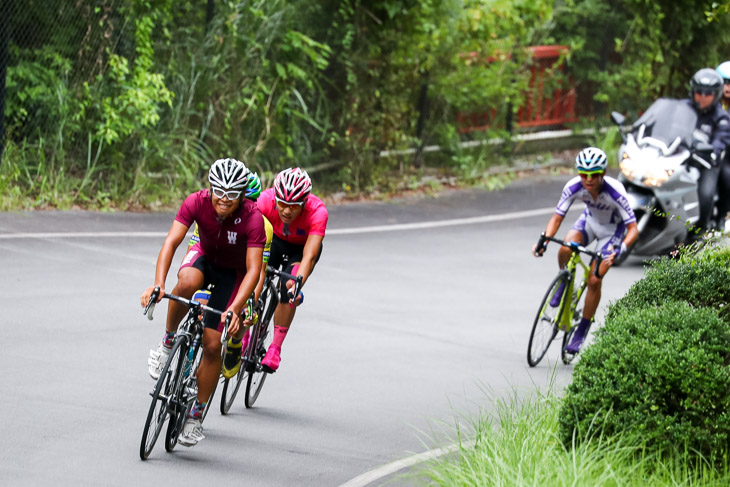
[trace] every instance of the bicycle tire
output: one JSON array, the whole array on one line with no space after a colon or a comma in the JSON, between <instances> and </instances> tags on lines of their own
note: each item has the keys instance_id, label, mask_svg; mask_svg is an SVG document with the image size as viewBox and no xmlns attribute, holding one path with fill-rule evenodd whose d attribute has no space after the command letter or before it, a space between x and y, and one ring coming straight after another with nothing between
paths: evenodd
<instances>
[{"instance_id":1,"label":"bicycle tire","mask_svg":"<svg viewBox=\"0 0 730 487\"><path fill-rule=\"evenodd\" d=\"M567 287L570 276L569 272L565 271L561 271L552 281L545 294L538 309L531 331L528 343L527 356L527 362L530 367L535 367L542 359L546 353L551 343L558 333L558 326L565 306L554 307L550 306L550 301L562 283Z\"/></svg>"},{"instance_id":2,"label":"bicycle tire","mask_svg":"<svg viewBox=\"0 0 730 487\"><path fill-rule=\"evenodd\" d=\"M575 330L580 322L585 304L586 294L586 288L585 283L581 282L574 287L578 291L575 296L570 308L573 313L571 328L564 333L561 349L561 359L566 366L573 361L577 355L567 351L566 348L572 339Z\"/></svg>"},{"instance_id":3,"label":"bicycle tire","mask_svg":"<svg viewBox=\"0 0 730 487\"><path fill-rule=\"evenodd\" d=\"M174 385L176 378L174 373L180 360L180 349L182 341L175 342L152 393L152 401L148 413L144 428L140 446L140 458L145 461L149 456L159 436L163 425L169 414L169 399L173 391ZM153 429L153 420L155 420Z\"/></svg>"},{"instance_id":4,"label":"bicycle tire","mask_svg":"<svg viewBox=\"0 0 730 487\"><path fill-rule=\"evenodd\" d=\"M251 408L259 397L268 373L262 369L261 363L273 338L273 331L271 323L275 309L279 303L278 292L272 281L269 282L264 292L264 303L262 316L255 328L251 340L254 368L248 372L244 401L246 408Z\"/></svg>"},{"instance_id":5,"label":"bicycle tire","mask_svg":"<svg viewBox=\"0 0 730 487\"><path fill-rule=\"evenodd\" d=\"M187 390L190 383L191 377L194 377L194 372L191 364L191 368L186 378L183 373L188 359L188 353L190 349L187 337L183 337L178 341L185 345L181 347L182 354L181 359L178 363L175 370L175 376L180 380L174 386L172 405L170 409L170 417L165 437L165 449L169 452L173 451L187 415L192 404L192 400Z\"/></svg>"},{"instance_id":6,"label":"bicycle tire","mask_svg":"<svg viewBox=\"0 0 730 487\"><path fill-rule=\"evenodd\" d=\"M235 377L228 379L221 376L223 386L221 394L220 409L221 414L226 415L230 410L241 386L247 375L245 368L243 359L238 371ZM250 332L253 336L253 331L254 327L252 327ZM251 342L249 342L248 348Z\"/></svg>"}]
</instances>

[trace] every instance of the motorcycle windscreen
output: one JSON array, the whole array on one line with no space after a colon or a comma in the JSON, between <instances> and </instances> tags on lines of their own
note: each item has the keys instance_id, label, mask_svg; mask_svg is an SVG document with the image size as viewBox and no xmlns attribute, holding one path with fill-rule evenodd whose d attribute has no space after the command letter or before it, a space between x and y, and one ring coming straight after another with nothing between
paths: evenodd
<instances>
[{"instance_id":1,"label":"motorcycle windscreen","mask_svg":"<svg viewBox=\"0 0 730 487\"><path fill-rule=\"evenodd\" d=\"M632 131L637 130L641 125L645 125L644 136L650 136L663 142L669 147L678 136L685 147L690 147L692 143L693 132L697 123L697 113L689 104L687 99L680 100L667 98L659 98L647 110L632 126Z\"/></svg>"}]
</instances>

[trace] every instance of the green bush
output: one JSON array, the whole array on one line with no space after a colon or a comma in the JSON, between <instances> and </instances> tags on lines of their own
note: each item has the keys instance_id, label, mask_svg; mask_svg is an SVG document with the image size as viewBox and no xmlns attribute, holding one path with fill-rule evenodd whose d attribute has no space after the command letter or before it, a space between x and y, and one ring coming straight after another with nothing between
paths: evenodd
<instances>
[{"instance_id":1,"label":"green bush","mask_svg":"<svg viewBox=\"0 0 730 487\"><path fill-rule=\"evenodd\" d=\"M626 308L639 308L651 305L659 305L669 300L678 300L685 301L695 307L714 307L725 322L730 322L730 270L730 247L724 249L694 253L685 252L678 261L667 259L656 261L643 279L634 284L626 295L611 306L608 312L606 322L612 321L616 314L622 312Z\"/></svg>"},{"instance_id":2,"label":"green bush","mask_svg":"<svg viewBox=\"0 0 730 487\"><path fill-rule=\"evenodd\" d=\"M695 308L684 302L670 300L658 306L648 305L642 308L615 306L613 316L599 332L595 344L586 350L575 370L572 384L568 388L561 413L560 436L565 445L572 445L574 438L589 438L592 434L610 437L634 437L640 439L651 452L667 454L685 451L692 456L721 460L727 452L730 435L730 330L715 310L708 308Z\"/></svg>"}]
</instances>

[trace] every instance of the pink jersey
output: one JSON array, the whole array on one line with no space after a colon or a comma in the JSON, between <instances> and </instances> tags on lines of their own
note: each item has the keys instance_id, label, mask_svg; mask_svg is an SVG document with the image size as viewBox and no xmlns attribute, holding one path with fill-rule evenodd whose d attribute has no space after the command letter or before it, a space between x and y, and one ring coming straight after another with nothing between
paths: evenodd
<instances>
[{"instance_id":1,"label":"pink jersey","mask_svg":"<svg viewBox=\"0 0 730 487\"><path fill-rule=\"evenodd\" d=\"M175 218L179 222L188 227L192 225L193 221L197 223L200 236L199 245L207 259L215 265L226 268L245 270L246 264L246 251L248 247L264 247L266 236L263 219L256 203L244 198L238 208L224 220L220 222L211 201L209 189L205 189L189 195L182 204Z\"/></svg>"},{"instance_id":2,"label":"pink jersey","mask_svg":"<svg viewBox=\"0 0 730 487\"><path fill-rule=\"evenodd\" d=\"M323 202L319 198L314 195L310 194L300 215L290 224L284 225L279 216L276 207L276 202L274 194L274 190L271 188L262 192L257 201L258 206L265 217L269 220L273 227L274 234L283 240L296 245L305 245L308 235L319 235L324 236L328 219L328 212Z\"/></svg>"}]
</instances>

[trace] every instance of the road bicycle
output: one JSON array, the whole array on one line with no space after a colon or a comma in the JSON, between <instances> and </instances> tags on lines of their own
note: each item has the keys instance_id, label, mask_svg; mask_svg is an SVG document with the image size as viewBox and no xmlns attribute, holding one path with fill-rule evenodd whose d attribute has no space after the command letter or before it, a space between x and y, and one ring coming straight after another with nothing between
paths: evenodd
<instances>
[{"instance_id":1,"label":"road bicycle","mask_svg":"<svg viewBox=\"0 0 730 487\"><path fill-rule=\"evenodd\" d=\"M561 360L567 365L574 359L576 354L570 353L565 349L571 340L577 325L581 321L585 300L585 291L593 262L596 262L594 274L599 277L599 268L602 258L602 253L592 251L576 242L568 242L548 236L542 233L538 242L537 249L542 248L546 241L552 241L570 249L572 254L566 265L552 281L542 300L533 324L528 344L527 359L529 366L534 367L542 360L552 342L561 331L562 333ZM586 254L592 258L587 265L581 258L581 254ZM562 292L557 307L550 304L557 301L556 296L561 288Z\"/></svg>"},{"instance_id":2,"label":"road bicycle","mask_svg":"<svg viewBox=\"0 0 730 487\"><path fill-rule=\"evenodd\" d=\"M196 300L191 300L167 293L162 297L182 303L189 308L189 312L177 330L171 351L151 394L152 400L146 420L140 445L140 456L143 461L148 458L160 434L165 421L169 417L165 438L165 449L169 452L174 449L186 418L196 398L198 389L196 374L202 358L202 339L204 328L204 313L214 313L220 316L226 314L225 329L229 326L233 313L214 309L202 304ZM155 288L148 304L143 313L151 320L160 289ZM200 421L205 419L215 390L213 392Z\"/></svg>"},{"instance_id":3,"label":"road bicycle","mask_svg":"<svg viewBox=\"0 0 730 487\"><path fill-rule=\"evenodd\" d=\"M250 347L251 339L245 350L242 350L241 365L236 375L231 378L226 378L221 375L221 383L223 384L221 396L220 411L222 415L227 414L230 410L241 386L248 377L248 372L245 367L245 357ZM245 313L248 316L254 316L255 323L251 327L251 332L253 337L254 331L259 324L263 308L266 289L265 287L258 302L254 303L253 295L247 302ZM221 351L224 360L228 341L226 328L223 333L221 339L223 346Z\"/></svg>"},{"instance_id":4,"label":"road bicycle","mask_svg":"<svg viewBox=\"0 0 730 487\"><path fill-rule=\"evenodd\" d=\"M246 348L243 353L241 366L236 376L230 379L224 379L220 408L222 414L228 413L239 390L245 379L246 383L244 398L245 407L249 409L253 406L259 395L269 372L263 367L261 363L273 338L273 318L274 312L279 303L278 282L282 279L295 281L292 296L298 295L302 285L302 277L289 274L267 265L266 275L260 298L256 307L259 321L251 327L251 335Z\"/></svg>"}]
</instances>

